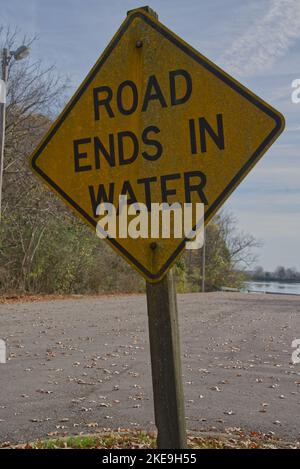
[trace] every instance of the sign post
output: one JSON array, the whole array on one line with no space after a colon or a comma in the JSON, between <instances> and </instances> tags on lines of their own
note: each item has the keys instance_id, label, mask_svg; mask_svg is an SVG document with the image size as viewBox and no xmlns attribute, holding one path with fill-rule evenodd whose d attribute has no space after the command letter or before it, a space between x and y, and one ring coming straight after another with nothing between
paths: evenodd
<instances>
[{"instance_id":1,"label":"sign post","mask_svg":"<svg viewBox=\"0 0 300 469\"><path fill-rule=\"evenodd\" d=\"M180 346L176 286L173 271L169 270L162 280L155 283L146 282L147 305L152 376L155 422L157 429L157 448L162 449L185 449L187 445L183 386L182 379ZM158 19L158 15L150 7L144 7L147 12ZM157 247L157 243L152 243L151 247L153 258Z\"/></svg>"},{"instance_id":2,"label":"sign post","mask_svg":"<svg viewBox=\"0 0 300 469\"><path fill-rule=\"evenodd\" d=\"M176 290L174 278L172 270L159 282L155 283L147 283L147 299L150 345L152 374L155 420L158 432L157 442L158 448L165 449L182 449L186 448L186 432L183 388L182 381L179 332Z\"/></svg>"},{"instance_id":3,"label":"sign post","mask_svg":"<svg viewBox=\"0 0 300 469\"><path fill-rule=\"evenodd\" d=\"M205 227L204 230L204 240L202 250L202 290L200 291L205 292L205 283L206 265L206 246L205 231Z\"/></svg>"}]
</instances>

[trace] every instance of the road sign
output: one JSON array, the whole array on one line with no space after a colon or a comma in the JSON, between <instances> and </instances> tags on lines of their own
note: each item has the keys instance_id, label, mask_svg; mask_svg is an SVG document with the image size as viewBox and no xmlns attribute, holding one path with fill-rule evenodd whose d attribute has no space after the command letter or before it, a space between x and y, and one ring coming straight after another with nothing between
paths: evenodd
<instances>
[{"instance_id":1,"label":"road sign","mask_svg":"<svg viewBox=\"0 0 300 469\"><path fill-rule=\"evenodd\" d=\"M144 10L132 10L102 55L34 153L31 158L31 168L94 230L98 220L96 212L99 203L109 201L117 205L120 193L126 195L132 201L144 202L149 206L151 202L201 202L205 204L205 222L207 223L283 130L284 120L281 114L187 44ZM108 238L107 242L151 283L161 279L184 249L186 238L158 239L154 250L153 238Z\"/></svg>"}]
</instances>

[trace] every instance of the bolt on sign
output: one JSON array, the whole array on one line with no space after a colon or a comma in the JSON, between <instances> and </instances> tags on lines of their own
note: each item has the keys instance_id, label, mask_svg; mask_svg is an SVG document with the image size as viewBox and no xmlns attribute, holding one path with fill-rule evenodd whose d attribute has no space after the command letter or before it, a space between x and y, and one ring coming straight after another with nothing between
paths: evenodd
<instances>
[{"instance_id":1,"label":"bolt on sign","mask_svg":"<svg viewBox=\"0 0 300 469\"><path fill-rule=\"evenodd\" d=\"M205 223L207 223L283 130L285 121L282 115L190 46L142 8L130 12L118 31L75 94L30 158L31 168L94 230L98 222L97 209L100 203L109 202L118 205L120 195L127 195L128 203L143 202L150 209L151 203L205 203ZM107 238L107 242L151 283L161 279L185 248L186 240L183 234L182 238Z\"/></svg>"}]
</instances>

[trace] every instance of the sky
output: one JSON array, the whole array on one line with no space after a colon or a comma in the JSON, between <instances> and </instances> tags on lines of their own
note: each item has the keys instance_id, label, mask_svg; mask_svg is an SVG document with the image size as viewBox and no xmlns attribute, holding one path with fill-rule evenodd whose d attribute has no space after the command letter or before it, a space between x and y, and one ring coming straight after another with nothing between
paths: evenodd
<instances>
[{"instance_id":1,"label":"sky","mask_svg":"<svg viewBox=\"0 0 300 469\"><path fill-rule=\"evenodd\" d=\"M284 114L286 121L286 130L225 203L224 208L236 216L240 230L250 233L262 242L263 246L257 251L258 259L257 264L271 271L279 265L300 268L300 158L299 154L300 134L300 103L293 103L291 98L293 80L300 79L300 0L210 0L206 2L197 0L152 0L149 4L159 15L159 20L203 54ZM38 39L32 46L31 59L42 59L47 65L55 64L58 74L68 77L70 86L68 92L70 98L100 55L124 19L128 10L145 5L130 0L27 0L0 0L0 25L20 28L21 34L37 35Z\"/></svg>"}]
</instances>

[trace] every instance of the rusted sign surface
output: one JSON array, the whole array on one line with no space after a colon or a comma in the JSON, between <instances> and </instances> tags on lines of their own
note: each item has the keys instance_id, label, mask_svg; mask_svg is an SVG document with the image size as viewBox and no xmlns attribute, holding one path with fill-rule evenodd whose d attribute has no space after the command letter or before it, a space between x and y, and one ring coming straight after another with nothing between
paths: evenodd
<instances>
[{"instance_id":1,"label":"rusted sign surface","mask_svg":"<svg viewBox=\"0 0 300 469\"><path fill-rule=\"evenodd\" d=\"M97 205L106 200L118 205L119 194L126 194L130 202L137 200L149 206L151 202L201 202L205 204L205 223L209 220L283 130L285 121L278 112L200 54L146 12L136 10L130 13L98 61L32 156L30 162L32 168L93 230L97 223ZM150 282L158 281L173 264L185 247L185 236L181 238L157 239L157 249L150 249L154 238L140 239L123 238L110 239L106 241Z\"/></svg>"}]
</instances>

